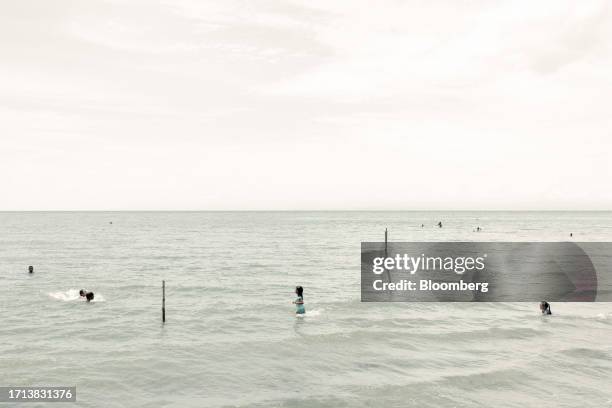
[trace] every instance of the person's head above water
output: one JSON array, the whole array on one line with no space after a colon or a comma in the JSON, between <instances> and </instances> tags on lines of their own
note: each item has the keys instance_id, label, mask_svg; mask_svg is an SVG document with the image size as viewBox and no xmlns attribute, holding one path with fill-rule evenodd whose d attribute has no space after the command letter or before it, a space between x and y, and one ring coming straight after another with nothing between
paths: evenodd
<instances>
[{"instance_id":1,"label":"person's head above water","mask_svg":"<svg viewBox=\"0 0 612 408\"><path fill-rule=\"evenodd\" d=\"M296 286L295 292L299 297L303 297L303 287L301 286Z\"/></svg>"},{"instance_id":2,"label":"person's head above water","mask_svg":"<svg viewBox=\"0 0 612 408\"><path fill-rule=\"evenodd\" d=\"M90 291L87 291L83 289L82 288L79 292L79 293L81 297L85 297L88 302L92 301L94 298L94 293Z\"/></svg>"}]
</instances>

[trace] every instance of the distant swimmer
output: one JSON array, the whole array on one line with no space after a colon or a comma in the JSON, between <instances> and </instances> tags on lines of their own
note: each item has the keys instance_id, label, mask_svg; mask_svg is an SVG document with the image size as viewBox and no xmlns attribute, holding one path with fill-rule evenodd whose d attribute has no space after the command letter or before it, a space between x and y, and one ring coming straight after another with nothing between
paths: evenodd
<instances>
[{"instance_id":1,"label":"distant swimmer","mask_svg":"<svg viewBox=\"0 0 612 408\"><path fill-rule=\"evenodd\" d=\"M540 309L542 314L545 315L550 315L552 314L549 302L543 301L541 302L540 303Z\"/></svg>"},{"instance_id":2,"label":"distant swimmer","mask_svg":"<svg viewBox=\"0 0 612 408\"><path fill-rule=\"evenodd\" d=\"M302 286L297 286L295 290L295 292L297 296L296 300L293 302L296 306L296 314L305 314L305 311L303 297L303 290Z\"/></svg>"},{"instance_id":3,"label":"distant swimmer","mask_svg":"<svg viewBox=\"0 0 612 408\"><path fill-rule=\"evenodd\" d=\"M421 228L424 228L424 224L421 224Z\"/></svg>"},{"instance_id":4,"label":"distant swimmer","mask_svg":"<svg viewBox=\"0 0 612 408\"><path fill-rule=\"evenodd\" d=\"M478 226L476 229L476 232L480 232L481 230L482 229Z\"/></svg>"},{"instance_id":5,"label":"distant swimmer","mask_svg":"<svg viewBox=\"0 0 612 408\"><path fill-rule=\"evenodd\" d=\"M34 271L34 269L32 265L31 264L28 268L28 271L31 275Z\"/></svg>"},{"instance_id":6,"label":"distant swimmer","mask_svg":"<svg viewBox=\"0 0 612 408\"><path fill-rule=\"evenodd\" d=\"M80 297L85 297L87 300L88 303L94 299L94 294L93 292L89 292L83 289L82 289L79 291Z\"/></svg>"},{"instance_id":7,"label":"distant swimmer","mask_svg":"<svg viewBox=\"0 0 612 408\"><path fill-rule=\"evenodd\" d=\"M570 237L573 237L573 233L570 233Z\"/></svg>"},{"instance_id":8,"label":"distant swimmer","mask_svg":"<svg viewBox=\"0 0 612 408\"><path fill-rule=\"evenodd\" d=\"M442 223L440 220L437 225L439 228L442 228Z\"/></svg>"}]
</instances>

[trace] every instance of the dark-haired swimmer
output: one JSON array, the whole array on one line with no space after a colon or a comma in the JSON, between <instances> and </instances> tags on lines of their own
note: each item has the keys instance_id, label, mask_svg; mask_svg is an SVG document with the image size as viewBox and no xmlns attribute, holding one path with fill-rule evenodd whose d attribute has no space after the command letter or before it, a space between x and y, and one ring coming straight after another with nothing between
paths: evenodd
<instances>
[{"instance_id":1,"label":"dark-haired swimmer","mask_svg":"<svg viewBox=\"0 0 612 408\"><path fill-rule=\"evenodd\" d=\"M540 309L542 314L545 315L550 315L552 314L549 302L543 301L541 302L540 303Z\"/></svg>"},{"instance_id":2,"label":"dark-haired swimmer","mask_svg":"<svg viewBox=\"0 0 612 408\"><path fill-rule=\"evenodd\" d=\"M89 292L83 289L82 289L79 291L80 297L85 297L88 303L94 299L94 294L93 292Z\"/></svg>"}]
</instances>

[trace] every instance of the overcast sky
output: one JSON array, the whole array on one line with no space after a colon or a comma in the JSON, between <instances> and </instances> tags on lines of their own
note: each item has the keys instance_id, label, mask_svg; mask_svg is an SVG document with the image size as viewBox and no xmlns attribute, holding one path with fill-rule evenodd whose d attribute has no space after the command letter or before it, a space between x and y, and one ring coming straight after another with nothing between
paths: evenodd
<instances>
[{"instance_id":1,"label":"overcast sky","mask_svg":"<svg viewBox=\"0 0 612 408\"><path fill-rule=\"evenodd\" d=\"M150 0L0 1L0 210L60 209L612 209L612 6L600 1L302 1L177 0L156 2Z\"/></svg>"}]
</instances>

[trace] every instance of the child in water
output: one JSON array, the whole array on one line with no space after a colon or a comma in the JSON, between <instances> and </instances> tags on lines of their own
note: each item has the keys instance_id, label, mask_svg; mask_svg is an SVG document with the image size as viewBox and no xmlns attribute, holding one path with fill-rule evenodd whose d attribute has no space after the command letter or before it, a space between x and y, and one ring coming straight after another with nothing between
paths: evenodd
<instances>
[{"instance_id":1,"label":"child in water","mask_svg":"<svg viewBox=\"0 0 612 408\"><path fill-rule=\"evenodd\" d=\"M302 286L297 286L295 290L295 292L297 296L296 300L293 302L296 306L296 314L305 314L305 311L303 297L303 290Z\"/></svg>"}]
</instances>

